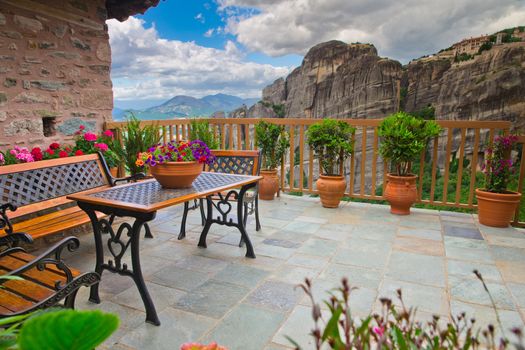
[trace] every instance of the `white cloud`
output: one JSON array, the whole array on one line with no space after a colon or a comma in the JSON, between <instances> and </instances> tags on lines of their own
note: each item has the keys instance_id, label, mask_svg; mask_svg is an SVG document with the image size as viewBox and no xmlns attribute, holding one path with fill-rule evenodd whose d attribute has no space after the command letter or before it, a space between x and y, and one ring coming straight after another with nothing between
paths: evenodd
<instances>
[{"instance_id":1,"label":"white cloud","mask_svg":"<svg viewBox=\"0 0 525 350\"><path fill-rule=\"evenodd\" d=\"M202 13L198 13L194 18L195 19L201 23L205 23L205 19Z\"/></svg>"},{"instance_id":2,"label":"white cloud","mask_svg":"<svg viewBox=\"0 0 525 350\"><path fill-rule=\"evenodd\" d=\"M218 0L219 10L227 21L226 31L237 36L237 41L249 49L275 56L293 53L305 54L308 49L318 43L334 39L350 42L360 41L373 43L378 49L380 54L404 61L434 52L466 37L489 33L505 28L525 24L525 6L523 0L377 0L373 1L361 0Z\"/></svg>"},{"instance_id":3,"label":"white cloud","mask_svg":"<svg viewBox=\"0 0 525 350\"><path fill-rule=\"evenodd\" d=\"M160 38L155 27L145 28L143 20L132 17L122 23L115 20L108 20L109 33L113 59L111 72L114 85L115 100L162 100L181 94L199 97L220 92L245 97L253 97L260 96L262 88L276 79L289 73L291 67L281 67L245 61L242 53L233 41L228 41L223 49L208 48L200 46L193 42L184 42Z\"/></svg>"},{"instance_id":4,"label":"white cloud","mask_svg":"<svg viewBox=\"0 0 525 350\"><path fill-rule=\"evenodd\" d=\"M211 28L205 32L204 35L204 36L210 38L208 37L212 37L215 31L215 29L213 28Z\"/></svg>"}]
</instances>

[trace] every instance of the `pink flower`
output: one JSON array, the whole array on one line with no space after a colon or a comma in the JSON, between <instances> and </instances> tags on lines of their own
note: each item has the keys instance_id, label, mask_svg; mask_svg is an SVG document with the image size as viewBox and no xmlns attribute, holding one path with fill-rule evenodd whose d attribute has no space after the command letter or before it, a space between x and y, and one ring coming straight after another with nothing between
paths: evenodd
<instances>
[{"instance_id":1,"label":"pink flower","mask_svg":"<svg viewBox=\"0 0 525 350\"><path fill-rule=\"evenodd\" d=\"M85 128L85 126L84 125L80 125L79 128L79 130L84 130Z\"/></svg>"},{"instance_id":2,"label":"pink flower","mask_svg":"<svg viewBox=\"0 0 525 350\"><path fill-rule=\"evenodd\" d=\"M100 151L105 152L109 149L108 145L104 143L95 143L94 146L100 150Z\"/></svg>"},{"instance_id":3,"label":"pink flower","mask_svg":"<svg viewBox=\"0 0 525 350\"><path fill-rule=\"evenodd\" d=\"M0 165L4 165L5 164L5 160L4 156L0 151Z\"/></svg>"},{"instance_id":4,"label":"pink flower","mask_svg":"<svg viewBox=\"0 0 525 350\"><path fill-rule=\"evenodd\" d=\"M376 327L372 327L374 328L372 329L375 334L380 337L383 337L384 333L384 328L382 327L374 326Z\"/></svg>"},{"instance_id":5,"label":"pink flower","mask_svg":"<svg viewBox=\"0 0 525 350\"><path fill-rule=\"evenodd\" d=\"M86 141L93 142L97 140L97 138L96 134L88 132L84 134L84 138Z\"/></svg>"},{"instance_id":6,"label":"pink flower","mask_svg":"<svg viewBox=\"0 0 525 350\"><path fill-rule=\"evenodd\" d=\"M109 130L104 131L103 134L104 136L109 138L113 138L114 135L112 131L108 129Z\"/></svg>"}]
</instances>

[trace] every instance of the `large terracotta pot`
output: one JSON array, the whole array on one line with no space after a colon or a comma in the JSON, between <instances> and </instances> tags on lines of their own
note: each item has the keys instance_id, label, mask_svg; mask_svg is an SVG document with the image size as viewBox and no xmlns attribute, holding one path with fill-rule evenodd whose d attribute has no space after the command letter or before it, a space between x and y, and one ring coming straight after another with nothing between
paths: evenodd
<instances>
[{"instance_id":1,"label":"large terracotta pot","mask_svg":"<svg viewBox=\"0 0 525 350\"><path fill-rule=\"evenodd\" d=\"M416 184L417 176L412 174L404 176L396 176L391 174L387 174L387 182L384 194L385 199L390 203L391 208L390 212L393 214L402 215L410 215L410 208L417 200L417 189Z\"/></svg>"},{"instance_id":2,"label":"large terracotta pot","mask_svg":"<svg viewBox=\"0 0 525 350\"><path fill-rule=\"evenodd\" d=\"M275 195L279 189L279 180L277 174L277 169L271 170L261 170L260 173L263 178L259 182L259 198L263 200L273 200Z\"/></svg>"},{"instance_id":3,"label":"large terracotta pot","mask_svg":"<svg viewBox=\"0 0 525 350\"><path fill-rule=\"evenodd\" d=\"M322 205L326 208L337 208L344 194L346 186L345 180L343 176L338 176L320 175L320 177L316 183L317 189L319 193Z\"/></svg>"},{"instance_id":4,"label":"large terracotta pot","mask_svg":"<svg viewBox=\"0 0 525 350\"><path fill-rule=\"evenodd\" d=\"M114 167L110 168L110 174L114 177L116 177L114 178L118 177L118 167Z\"/></svg>"},{"instance_id":5,"label":"large terracotta pot","mask_svg":"<svg viewBox=\"0 0 525 350\"><path fill-rule=\"evenodd\" d=\"M521 194L517 192L507 191L504 193L494 193L482 190L477 188L475 192L478 203L478 219L481 224L494 227L508 227L515 214L516 209L520 202Z\"/></svg>"},{"instance_id":6,"label":"large terracotta pot","mask_svg":"<svg viewBox=\"0 0 525 350\"><path fill-rule=\"evenodd\" d=\"M191 187L194 180L202 173L203 165L197 162L167 162L162 164L158 164L150 168L151 174L162 186L162 187L174 189Z\"/></svg>"}]
</instances>

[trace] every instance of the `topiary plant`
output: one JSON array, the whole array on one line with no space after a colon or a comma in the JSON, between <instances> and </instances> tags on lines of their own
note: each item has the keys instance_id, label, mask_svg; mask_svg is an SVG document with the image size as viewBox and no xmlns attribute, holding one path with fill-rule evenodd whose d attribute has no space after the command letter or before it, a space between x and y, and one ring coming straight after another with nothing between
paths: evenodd
<instances>
[{"instance_id":1,"label":"topiary plant","mask_svg":"<svg viewBox=\"0 0 525 350\"><path fill-rule=\"evenodd\" d=\"M261 150L262 160L262 164L261 169L266 170L272 170L276 168L284 154L290 146L288 133L284 130L284 126L273 124L262 120L255 126L255 130L258 148Z\"/></svg>"},{"instance_id":2,"label":"topiary plant","mask_svg":"<svg viewBox=\"0 0 525 350\"><path fill-rule=\"evenodd\" d=\"M355 133L355 128L345 122L332 119L326 119L308 127L307 134L308 144L318 158L324 175L340 175L340 166L344 161L353 151L352 135Z\"/></svg>"},{"instance_id":3,"label":"topiary plant","mask_svg":"<svg viewBox=\"0 0 525 350\"><path fill-rule=\"evenodd\" d=\"M401 176L405 176L409 175L411 171L412 161L418 157L425 147L429 139L440 134L441 128L436 122L417 118L404 112L398 112L384 119L379 126L378 130L378 134L381 138L380 149L380 155L391 162L391 168L395 170L394 175Z\"/></svg>"}]
</instances>

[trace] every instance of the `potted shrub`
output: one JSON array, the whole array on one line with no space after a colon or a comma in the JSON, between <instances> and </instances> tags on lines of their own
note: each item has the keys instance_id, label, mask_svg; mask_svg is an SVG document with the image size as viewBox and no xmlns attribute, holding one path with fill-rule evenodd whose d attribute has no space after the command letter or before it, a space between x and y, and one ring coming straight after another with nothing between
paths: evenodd
<instances>
[{"instance_id":1,"label":"potted shrub","mask_svg":"<svg viewBox=\"0 0 525 350\"><path fill-rule=\"evenodd\" d=\"M210 164L214 161L214 157L205 143L199 140L187 142L178 142L174 141L150 147L147 152L140 152L136 161L136 166L141 168L145 166L149 167L152 176L165 188L184 188L191 187L192 183L200 174L203 168L202 163Z\"/></svg>"},{"instance_id":2,"label":"potted shrub","mask_svg":"<svg viewBox=\"0 0 525 350\"><path fill-rule=\"evenodd\" d=\"M318 158L320 163L321 171L320 177L316 183L323 207L330 208L336 208L344 194L346 183L344 176L340 172L341 165L348 156L353 152L352 135L356 129L343 121L339 121L332 119L324 119L323 121L311 125L307 131L307 139L308 144Z\"/></svg>"},{"instance_id":3,"label":"potted shrub","mask_svg":"<svg viewBox=\"0 0 525 350\"><path fill-rule=\"evenodd\" d=\"M387 182L384 191L384 196L391 206L391 213L401 215L406 215L410 214L410 207L417 199L417 193L416 184L417 176L411 173L412 161L419 157L424 149L429 139L440 134L441 128L435 121L420 119L403 112L398 112L384 119L379 126L378 133L381 139L380 149L380 153L386 160L390 161L392 172L387 173Z\"/></svg>"},{"instance_id":4,"label":"potted shrub","mask_svg":"<svg viewBox=\"0 0 525 350\"><path fill-rule=\"evenodd\" d=\"M509 136L500 136L496 137L492 146L487 150L485 162L481 168L485 174L485 187L482 189L476 189L476 196L478 204L478 218L480 223L484 225L496 227L507 227L512 219L521 198L521 193L506 190L511 176L515 171L511 156L512 147L518 139L514 134Z\"/></svg>"},{"instance_id":5,"label":"potted shrub","mask_svg":"<svg viewBox=\"0 0 525 350\"><path fill-rule=\"evenodd\" d=\"M133 175L142 172L145 168L136 165L137 155L141 152L147 151L150 146L158 144L161 137L159 133L158 126L154 125L150 125L142 126L140 120L133 115L132 115L127 119L127 123L124 131L122 134L122 139L124 147L122 156L126 169Z\"/></svg>"},{"instance_id":6,"label":"potted shrub","mask_svg":"<svg viewBox=\"0 0 525 350\"><path fill-rule=\"evenodd\" d=\"M263 178L259 183L259 198L265 200L273 200L279 188L279 180L277 174L277 167L283 156L286 151L290 146L288 133L285 132L284 127L264 121L260 121L255 127L255 131L257 140L258 147L261 151L262 160L261 161L261 175Z\"/></svg>"},{"instance_id":7,"label":"potted shrub","mask_svg":"<svg viewBox=\"0 0 525 350\"><path fill-rule=\"evenodd\" d=\"M194 117L191 121L191 125L189 133L189 137L190 141L196 140L200 140L204 142L211 149L219 149L219 140L215 136L215 135L210 128L209 122L206 120L200 120Z\"/></svg>"}]
</instances>

